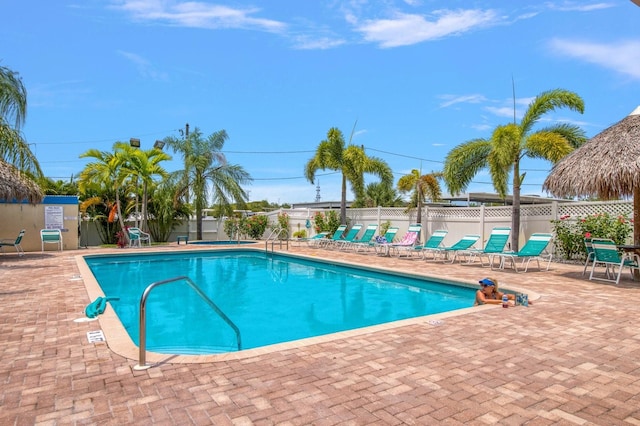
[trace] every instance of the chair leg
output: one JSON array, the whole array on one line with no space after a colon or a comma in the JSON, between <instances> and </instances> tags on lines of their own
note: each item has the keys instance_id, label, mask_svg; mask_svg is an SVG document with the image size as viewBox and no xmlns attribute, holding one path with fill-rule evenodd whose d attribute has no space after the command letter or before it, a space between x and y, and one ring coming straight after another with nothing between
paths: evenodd
<instances>
[{"instance_id":1,"label":"chair leg","mask_svg":"<svg viewBox=\"0 0 640 426\"><path fill-rule=\"evenodd\" d=\"M624 268L624 258L623 260L619 266L619 268L618 272L616 276L615 284L618 285ZM615 267L613 267L613 270L615 274Z\"/></svg>"},{"instance_id":2,"label":"chair leg","mask_svg":"<svg viewBox=\"0 0 640 426\"><path fill-rule=\"evenodd\" d=\"M594 262L593 261L593 257L594 253L589 253L586 260L583 271L582 275L584 276L585 274L590 261Z\"/></svg>"}]
</instances>

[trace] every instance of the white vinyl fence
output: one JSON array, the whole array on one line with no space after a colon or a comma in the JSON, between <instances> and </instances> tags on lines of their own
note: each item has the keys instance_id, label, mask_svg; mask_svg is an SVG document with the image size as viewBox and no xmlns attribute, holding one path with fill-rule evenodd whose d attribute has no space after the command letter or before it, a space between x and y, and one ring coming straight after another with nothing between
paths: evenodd
<instances>
[{"instance_id":1,"label":"white vinyl fence","mask_svg":"<svg viewBox=\"0 0 640 426\"><path fill-rule=\"evenodd\" d=\"M511 226L511 206L488 207L484 206L472 207L427 207L422 210L422 242L436 230L443 229L449 231L443 243L449 245L457 241L465 234L479 234L485 242L492 229L498 226ZM554 202L547 204L521 205L520 242L521 246L531 234L538 232L553 232L551 220L556 220L565 215L569 215L569 220L577 220L594 214L605 213L615 216L632 217L633 205L631 201L609 201L607 202ZM348 225L359 223L366 225L373 223L380 225L388 221L393 226L399 227L398 235L402 236L411 224L416 222L416 209L408 213L402 208L377 207L379 208L347 209ZM270 223L277 224L277 214L286 213L290 220L290 234L298 230L304 229L308 218L312 224L315 213L324 211L322 209L284 209L268 213ZM314 232L312 227L306 235L313 236Z\"/></svg>"},{"instance_id":2,"label":"white vinyl fence","mask_svg":"<svg viewBox=\"0 0 640 426\"><path fill-rule=\"evenodd\" d=\"M444 229L448 231L444 244L449 245L457 241L465 234L479 234L485 242L492 229L498 226L511 226L511 206L483 207L434 207L426 206L422 212L422 224L423 228L421 240L425 241L435 230ZM553 232L551 220L556 220L565 215L570 215L569 220L574 220L598 213L609 213L610 215L632 217L633 205L631 201L610 201L606 202L552 202L548 204L521 205L520 242L521 246L533 232ZM377 208L347 209L348 225L360 223L365 226L372 223L380 225L388 221L390 225L399 227L398 235L402 236L411 224L416 222L416 209L409 212L402 208L377 207ZM289 236L299 230L307 229L307 236L314 236L313 226L306 228L308 218L312 226L315 213L328 211L323 209L300 208L302 209L282 209L264 214L268 216L270 224L275 227L278 223L277 218L278 213L286 213L289 217ZM218 241L230 239L224 231L224 218L203 217L203 240ZM188 227L186 223L174 230L169 240L175 242L177 236L188 235L191 242L196 239L196 222L193 217ZM83 230L89 232L81 237L81 246L101 244L99 240L88 224L82 224L87 226ZM263 239L269 235L270 230L266 230Z\"/></svg>"}]
</instances>

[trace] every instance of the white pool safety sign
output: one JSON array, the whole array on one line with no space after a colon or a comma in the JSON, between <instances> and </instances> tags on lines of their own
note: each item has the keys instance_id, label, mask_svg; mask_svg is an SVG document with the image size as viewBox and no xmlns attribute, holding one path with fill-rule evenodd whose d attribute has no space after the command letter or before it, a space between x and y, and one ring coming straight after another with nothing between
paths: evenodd
<instances>
[{"instance_id":1,"label":"white pool safety sign","mask_svg":"<svg viewBox=\"0 0 640 426\"><path fill-rule=\"evenodd\" d=\"M91 331L87 332L87 336L88 340L91 343L103 342L107 341L101 329L96 331Z\"/></svg>"}]
</instances>

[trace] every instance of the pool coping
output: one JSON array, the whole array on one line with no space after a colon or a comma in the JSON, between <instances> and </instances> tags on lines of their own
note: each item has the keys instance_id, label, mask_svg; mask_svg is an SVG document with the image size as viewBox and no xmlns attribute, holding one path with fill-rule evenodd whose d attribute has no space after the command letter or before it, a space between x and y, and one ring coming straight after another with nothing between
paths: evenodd
<instances>
[{"instance_id":1,"label":"pool coping","mask_svg":"<svg viewBox=\"0 0 640 426\"><path fill-rule=\"evenodd\" d=\"M485 305L481 306L472 306L448 312L433 314L339 332L234 352L220 354L190 355L162 354L146 350L146 368L167 363L176 364L188 364L211 363L233 360L241 360L267 354L319 344L417 324L424 325L441 326L444 319L484 310L501 308L501 305ZM140 349L132 340L111 306L108 303L105 312L96 319L105 337L107 346L115 353L128 359L140 360ZM277 251L278 255L324 263L342 265L364 270L385 272L394 275L425 279L433 279L447 284L473 288L477 288L477 284L470 284L437 274L421 274L409 272L402 272L381 266L372 267L343 260L327 260L308 255ZM105 296L102 290L86 262L85 257L131 256L131 253L121 254L86 254L74 256L90 300ZM225 251L251 251L264 252L264 250L256 247L214 247L210 246L189 250L194 252ZM537 293L503 283L501 290L514 293L519 292L528 294L530 302L540 298ZM138 255L168 254L166 251L146 251Z\"/></svg>"}]
</instances>

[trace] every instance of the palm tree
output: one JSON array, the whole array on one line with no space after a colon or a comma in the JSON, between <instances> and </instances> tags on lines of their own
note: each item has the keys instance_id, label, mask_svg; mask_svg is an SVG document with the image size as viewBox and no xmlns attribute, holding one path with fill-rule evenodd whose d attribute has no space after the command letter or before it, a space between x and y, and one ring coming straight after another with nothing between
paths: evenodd
<instances>
[{"instance_id":1,"label":"palm tree","mask_svg":"<svg viewBox=\"0 0 640 426\"><path fill-rule=\"evenodd\" d=\"M106 184L107 186L112 188L115 194L115 202L116 212L121 229L124 231L125 227L120 198L120 190L127 175L124 170L126 158L122 153L127 151L131 146L122 142L116 142L113 146L113 152L101 151L95 149L91 149L80 155L80 158L92 158L96 160L87 164L80 174L79 181L79 188L81 192L86 192L87 188L98 185ZM125 240L129 238L125 231Z\"/></svg>"},{"instance_id":2,"label":"palm tree","mask_svg":"<svg viewBox=\"0 0 640 426\"><path fill-rule=\"evenodd\" d=\"M171 159L169 155L157 148L143 150L129 146L125 146L122 153L125 161L124 165L124 169L132 180L135 179L135 189L137 194L140 182L143 189L141 217L142 216L141 230L148 232L148 187L152 183L155 176L166 178L169 174L162 168L159 163Z\"/></svg>"},{"instance_id":3,"label":"palm tree","mask_svg":"<svg viewBox=\"0 0 640 426\"><path fill-rule=\"evenodd\" d=\"M392 207L403 205L403 201L396 190L392 185L379 182L374 182L367 184L362 197L357 198L353 204L353 208L366 207L379 207L377 206Z\"/></svg>"},{"instance_id":4,"label":"palm tree","mask_svg":"<svg viewBox=\"0 0 640 426\"><path fill-rule=\"evenodd\" d=\"M577 126L564 123L556 124L534 131L533 128L544 114L563 107L582 113L584 109L584 102L581 97L573 92L561 89L554 89L540 94L530 103L520 123L515 123L497 126L489 139L474 139L457 146L446 157L443 175L449 192L455 195L465 190L478 171L485 168L489 169L494 187L500 196L505 197L508 190L508 177L511 172L513 190L511 247L516 251L519 246L520 208L520 193L524 174L520 175L520 162L524 157L545 159L555 163L586 141L585 132Z\"/></svg>"},{"instance_id":5,"label":"palm tree","mask_svg":"<svg viewBox=\"0 0 640 426\"><path fill-rule=\"evenodd\" d=\"M181 139L170 137L163 139L167 146L173 150L182 154L184 162L184 170L175 173L182 178L181 193L188 199L190 192L194 198L193 202L196 215L197 231L197 240L202 239L202 213L210 194L214 204L219 204L228 209L233 202L243 204L247 201L248 197L241 185L252 181L250 175L239 165L228 164L222 150L228 137L225 129L215 132L205 139L199 129L195 128L193 132Z\"/></svg>"},{"instance_id":6,"label":"palm tree","mask_svg":"<svg viewBox=\"0 0 640 426\"><path fill-rule=\"evenodd\" d=\"M334 127L327 132L327 139L321 141L313 158L308 161L305 167L305 176L312 184L315 180L315 175L318 170L333 170L342 172L340 220L341 224L346 224L346 206L347 180L350 184L357 198L361 197L365 189L364 178L364 173L370 173L379 176L382 182L391 185L393 178L392 172L385 161L375 157L368 157L362 147L351 144L345 147L345 142L341 131Z\"/></svg>"},{"instance_id":7,"label":"palm tree","mask_svg":"<svg viewBox=\"0 0 640 426\"><path fill-rule=\"evenodd\" d=\"M25 120L27 108L27 95L26 90L19 75L8 68L0 66L0 158L13 165L19 170L26 173L32 177L38 178L42 177L42 172L35 156L19 131Z\"/></svg>"},{"instance_id":8,"label":"palm tree","mask_svg":"<svg viewBox=\"0 0 640 426\"><path fill-rule=\"evenodd\" d=\"M55 181L50 178L44 177L39 180L39 184L43 191L47 195L78 195L78 187L77 182L74 181L74 176L72 175L69 181L59 180Z\"/></svg>"},{"instance_id":9,"label":"palm tree","mask_svg":"<svg viewBox=\"0 0 640 426\"><path fill-rule=\"evenodd\" d=\"M7 123L12 117L14 120L13 128L20 129L25 120L27 108L27 94L26 89L17 73L5 67L0 66L0 115Z\"/></svg>"},{"instance_id":10,"label":"palm tree","mask_svg":"<svg viewBox=\"0 0 640 426\"><path fill-rule=\"evenodd\" d=\"M399 180L397 184L398 189L403 193L412 192L410 207L417 206L417 215L416 222L421 224L422 212L422 205L425 199L429 198L433 201L438 201L442 195L441 188L438 180L443 174L434 172L425 175L421 175L419 170L413 169L410 174L402 176Z\"/></svg>"},{"instance_id":11,"label":"palm tree","mask_svg":"<svg viewBox=\"0 0 640 426\"><path fill-rule=\"evenodd\" d=\"M149 188L149 192L148 213L156 219L148 223L149 231L154 241L167 241L173 228L189 217L189 211L187 207L180 198L175 196L179 191L179 180L174 177L169 177L157 183L153 182Z\"/></svg>"}]
</instances>

